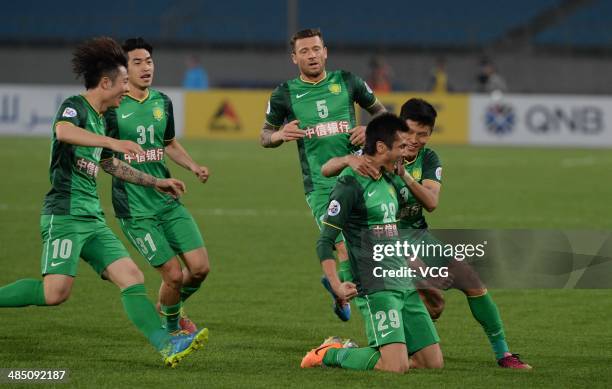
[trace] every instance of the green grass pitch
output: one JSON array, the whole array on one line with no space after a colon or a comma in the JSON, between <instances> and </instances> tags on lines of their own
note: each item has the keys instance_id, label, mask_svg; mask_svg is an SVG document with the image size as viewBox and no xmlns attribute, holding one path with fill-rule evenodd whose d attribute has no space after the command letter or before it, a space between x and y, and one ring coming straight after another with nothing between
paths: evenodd
<instances>
[{"instance_id":1,"label":"green grass pitch","mask_svg":"<svg viewBox=\"0 0 612 389\"><path fill-rule=\"evenodd\" d=\"M377 372L352 372L339 369L300 370L299 363L304 353L330 335L349 336L364 344L363 322L355 310L350 323L340 323L331 312L331 301L319 283L320 271L314 248L317 232L303 196L295 146L290 144L274 150L263 149L255 142L183 141L196 160L211 167L211 180L204 186L174 165L171 170L189 186L184 201L199 222L211 257L212 271L202 290L187 303L186 310L197 323L207 325L211 332L209 345L172 370L163 367L159 357L127 320L116 287L100 280L85 263L81 263L71 299L61 307L0 310L0 368L69 368L72 385L83 387L350 387L551 387L612 387L612 341L610 322L612 290L492 290L493 295L501 310L511 350L520 353L535 369L530 372L507 371L497 368L484 333L470 315L464 296L457 292L447 292L447 309L437 324L447 365L442 371L414 371L402 376ZM520 228L609 229L612 218L612 186L609 182L612 160L610 150L558 150L435 146L444 163L444 182L440 208L430 216L430 225L439 228ZM49 143L47 139L0 138L0 267L0 286L24 277L39 277L41 243L38 225L41 202L49 187L47 171ZM144 271L150 298L155 298L160 279L121 235L111 211L109 177L100 173L99 189L108 220Z\"/></svg>"}]
</instances>

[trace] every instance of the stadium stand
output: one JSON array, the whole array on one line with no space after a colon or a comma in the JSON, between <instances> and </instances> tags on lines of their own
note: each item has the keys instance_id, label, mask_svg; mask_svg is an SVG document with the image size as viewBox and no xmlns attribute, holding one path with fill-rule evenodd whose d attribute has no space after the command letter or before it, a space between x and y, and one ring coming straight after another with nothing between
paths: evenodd
<instances>
[{"instance_id":1,"label":"stadium stand","mask_svg":"<svg viewBox=\"0 0 612 389\"><path fill-rule=\"evenodd\" d=\"M591 3L586 5L548 29L538 34L535 38L535 43L541 45L562 46L566 46L570 45L585 48L597 48L612 47L612 29L609 28L612 24L612 3L608 0L596 0Z\"/></svg>"},{"instance_id":2,"label":"stadium stand","mask_svg":"<svg viewBox=\"0 0 612 389\"><path fill-rule=\"evenodd\" d=\"M239 0L226 0L211 6L205 2L151 0L144 7L139 1L109 2L95 12L66 0L58 0L53 2L40 1L16 2L5 8L0 16L0 41L43 42L73 41L111 32L113 36L124 37L146 33L149 39L168 43L221 44L259 44L284 45L287 37L287 2L282 0L267 1L265 7L258 2ZM324 30L328 41L343 46L375 45L442 47L473 47L485 45L499 38L505 33L544 11L559 4L562 0L517 0L510 2L500 2L493 5L473 0L459 2L452 0L439 0L435 2L409 2L393 0L383 2L310 0L298 2L299 26L318 26ZM604 5L609 12L612 5Z\"/></svg>"}]
</instances>

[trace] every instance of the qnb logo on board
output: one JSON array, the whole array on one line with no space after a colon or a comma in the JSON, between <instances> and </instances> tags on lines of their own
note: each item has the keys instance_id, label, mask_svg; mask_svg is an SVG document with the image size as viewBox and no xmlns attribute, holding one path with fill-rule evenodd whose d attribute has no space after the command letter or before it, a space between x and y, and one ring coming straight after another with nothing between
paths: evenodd
<instances>
[{"instance_id":1,"label":"qnb logo on board","mask_svg":"<svg viewBox=\"0 0 612 389\"><path fill-rule=\"evenodd\" d=\"M581 135L596 135L602 132L605 127L605 118L603 110L596 106L570 106L572 107L560 106L532 105L527 111L525 115L525 123L528 130L533 133L542 135L563 133Z\"/></svg>"},{"instance_id":2,"label":"qnb logo on board","mask_svg":"<svg viewBox=\"0 0 612 389\"><path fill-rule=\"evenodd\" d=\"M516 121L516 114L514 109L511 105L499 103L490 105L486 110L484 117L485 125L488 131L496 135L505 135L510 133L513 131Z\"/></svg>"}]
</instances>

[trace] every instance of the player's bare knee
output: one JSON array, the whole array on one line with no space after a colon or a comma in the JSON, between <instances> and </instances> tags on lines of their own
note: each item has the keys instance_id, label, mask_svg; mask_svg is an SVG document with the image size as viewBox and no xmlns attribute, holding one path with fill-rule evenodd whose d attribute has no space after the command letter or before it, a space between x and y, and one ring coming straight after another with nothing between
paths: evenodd
<instances>
[{"instance_id":1,"label":"player's bare knee","mask_svg":"<svg viewBox=\"0 0 612 389\"><path fill-rule=\"evenodd\" d=\"M68 299L70 295L70 290L56 290L54 291L45 293L45 301L46 305L51 306L56 306L61 304L68 300Z\"/></svg>"},{"instance_id":2,"label":"player's bare knee","mask_svg":"<svg viewBox=\"0 0 612 389\"><path fill-rule=\"evenodd\" d=\"M140 269L139 269L135 263L131 262L130 264L125 266L123 270L125 277L126 282L128 287L133 285L140 284L144 283L144 275Z\"/></svg>"},{"instance_id":3,"label":"player's bare knee","mask_svg":"<svg viewBox=\"0 0 612 389\"><path fill-rule=\"evenodd\" d=\"M440 355L432 359L427 362L427 368L430 369L441 369L445 366L444 365L443 357Z\"/></svg>"},{"instance_id":4,"label":"player's bare knee","mask_svg":"<svg viewBox=\"0 0 612 389\"><path fill-rule=\"evenodd\" d=\"M379 370L385 371L393 373L403 374L403 373L407 372L409 367L404 365L405 364L394 362L396 363L392 363L382 364L379 368Z\"/></svg>"},{"instance_id":5,"label":"player's bare knee","mask_svg":"<svg viewBox=\"0 0 612 389\"><path fill-rule=\"evenodd\" d=\"M192 279L197 282L202 282L206 278L209 273L210 269L210 267L208 263L204 263L199 266L197 266L190 270L191 276L192 274Z\"/></svg>"},{"instance_id":6,"label":"player's bare knee","mask_svg":"<svg viewBox=\"0 0 612 389\"><path fill-rule=\"evenodd\" d=\"M438 320L441 316L444 310L445 306L445 302L443 299L442 301L435 303L437 304L432 304L432 306L428 307L428 311L432 320Z\"/></svg>"},{"instance_id":7,"label":"player's bare knee","mask_svg":"<svg viewBox=\"0 0 612 389\"><path fill-rule=\"evenodd\" d=\"M169 268L162 272L162 278L165 284L171 288L175 290L180 290L183 282L183 274L179 266L178 268Z\"/></svg>"},{"instance_id":8,"label":"player's bare knee","mask_svg":"<svg viewBox=\"0 0 612 389\"><path fill-rule=\"evenodd\" d=\"M444 366L444 362L443 357L441 352L439 352L434 355L430 355L429 357L424 360L424 367L428 369L442 369Z\"/></svg>"}]
</instances>

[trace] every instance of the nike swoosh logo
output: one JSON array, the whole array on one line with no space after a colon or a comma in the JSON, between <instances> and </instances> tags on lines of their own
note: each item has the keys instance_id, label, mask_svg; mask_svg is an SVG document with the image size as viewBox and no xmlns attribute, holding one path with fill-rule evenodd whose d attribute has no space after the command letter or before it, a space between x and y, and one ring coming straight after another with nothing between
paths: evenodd
<instances>
[{"instance_id":1,"label":"nike swoosh logo","mask_svg":"<svg viewBox=\"0 0 612 389\"><path fill-rule=\"evenodd\" d=\"M305 92L307 93L300 94L296 94L296 98L299 99L304 96L308 94L309 93L311 92Z\"/></svg>"},{"instance_id":2,"label":"nike swoosh logo","mask_svg":"<svg viewBox=\"0 0 612 389\"><path fill-rule=\"evenodd\" d=\"M132 113L126 114L122 114L121 117L123 119L125 119L129 117L135 113L133 111Z\"/></svg>"},{"instance_id":3,"label":"nike swoosh logo","mask_svg":"<svg viewBox=\"0 0 612 389\"><path fill-rule=\"evenodd\" d=\"M50 265L51 267L55 267L60 265L66 262L67 261L63 261L59 262L51 262Z\"/></svg>"},{"instance_id":4,"label":"nike swoosh logo","mask_svg":"<svg viewBox=\"0 0 612 389\"><path fill-rule=\"evenodd\" d=\"M376 190L374 191L366 193L368 194L368 197L370 197L375 194Z\"/></svg>"},{"instance_id":5,"label":"nike swoosh logo","mask_svg":"<svg viewBox=\"0 0 612 389\"><path fill-rule=\"evenodd\" d=\"M388 335L394 331L388 331L390 332L382 333L381 334L381 338L383 338L387 336Z\"/></svg>"}]
</instances>

